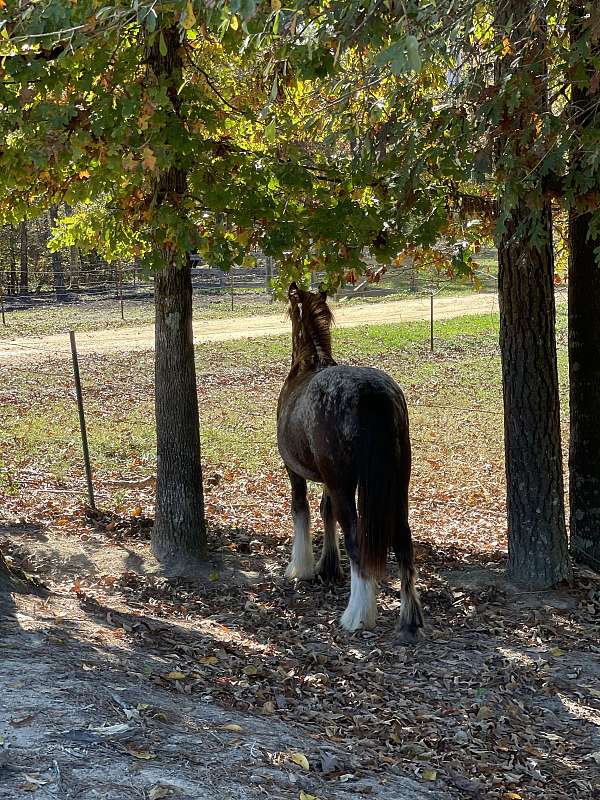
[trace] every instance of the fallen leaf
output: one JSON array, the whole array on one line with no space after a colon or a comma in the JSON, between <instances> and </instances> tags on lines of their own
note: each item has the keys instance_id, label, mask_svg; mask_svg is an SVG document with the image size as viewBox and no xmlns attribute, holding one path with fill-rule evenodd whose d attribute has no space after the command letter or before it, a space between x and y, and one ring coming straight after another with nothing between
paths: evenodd
<instances>
[{"instance_id":1,"label":"fallen leaf","mask_svg":"<svg viewBox=\"0 0 600 800\"><path fill-rule=\"evenodd\" d=\"M157 758L156 754L154 754L148 751L141 750L132 745L127 745L126 751L132 756L138 759L143 760L153 760Z\"/></svg>"},{"instance_id":2,"label":"fallen leaf","mask_svg":"<svg viewBox=\"0 0 600 800\"><path fill-rule=\"evenodd\" d=\"M169 680L182 680L188 677L186 673L181 672L175 670L163 675L162 677Z\"/></svg>"},{"instance_id":3,"label":"fallen leaf","mask_svg":"<svg viewBox=\"0 0 600 800\"><path fill-rule=\"evenodd\" d=\"M476 716L477 720L483 720L488 719L494 716L494 711L489 707L484 705L480 707Z\"/></svg>"},{"instance_id":4,"label":"fallen leaf","mask_svg":"<svg viewBox=\"0 0 600 800\"><path fill-rule=\"evenodd\" d=\"M421 777L425 780L429 781L433 781L436 780L437 776L437 772L436 771L431 769L427 769L422 772Z\"/></svg>"},{"instance_id":5,"label":"fallen leaf","mask_svg":"<svg viewBox=\"0 0 600 800\"><path fill-rule=\"evenodd\" d=\"M249 666L244 667L243 672L245 675L250 676L254 676L258 674L258 670L256 666L252 665L247 665Z\"/></svg>"},{"instance_id":6,"label":"fallen leaf","mask_svg":"<svg viewBox=\"0 0 600 800\"><path fill-rule=\"evenodd\" d=\"M171 789L159 785L155 785L149 789L148 794L149 800L160 800L166 797L171 793Z\"/></svg>"},{"instance_id":7,"label":"fallen leaf","mask_svg":"<svg viewBox=\"0 0 600 800\"><path fill-rule=\"evenodd\" d=\"M550 650L550 654L555 657L561 657L565 655L565 651L558 647L557 647Z\"/></svg>"},{"instance_id":8,"label":"fallen leaf","mask_svg":"<svg viewBox=\"0 0 600 800\"><path fill-rule=\"evenodd\" d=\"M299 794L299 800L318 800L320 799L316 796L311 794L306 793L302 789Z\"/></svg>"},{"instance_id":9,"label":"fallen leaf","mask_svg":"<svg viewBox=\"0 0 600 800\"><path fill-rule=\"evenodd\" d=\"M309 770L310 766L307 758L302 752L297 752L290 755L291 761L301 767L305 770Z\"/></svg>"},{"instance_id":10,"label":"fallen leaf","mask_svg":"<svg viewBox=\"0 0 600 800\"><path fill-rule=\"evenodd\" d=\"M219 659L215 656L205 656L207 657L202 657L198 659L198 662L202 664L209 665L214 665L218 663L219 663Z\"/></svg>"},{"instance_id":11,"label":"fallen leaf","mask_svg":"<svg viewBox=\"0 0 600 800\"><path fill-rule=\"evenodd\" d=\"M243 728L239 725L234 723L229 723L224 725L220 726L220 729L223 730L233 732L241 732Z\"/></svg>"}]
</instances>

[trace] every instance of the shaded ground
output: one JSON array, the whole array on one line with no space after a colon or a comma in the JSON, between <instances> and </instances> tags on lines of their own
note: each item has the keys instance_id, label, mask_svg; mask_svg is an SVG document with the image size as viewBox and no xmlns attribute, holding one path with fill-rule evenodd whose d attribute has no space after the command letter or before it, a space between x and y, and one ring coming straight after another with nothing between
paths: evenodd
<instances>
[{"instance_id":1,"label":"shaded ground","mask_svg":"<svg viewBox=\"0 0 600 800\"><path fill-rule=\"evenodd\" d=\"M289 322L282 313L259 316L237 317L222 319L197 319L194 323L195 342L223 341L280 334L289 332ZM430 319L430 302L428 298L421 299L335 307L336 325L341 328L354 327L367 324L394 323ZM78 335L78 350L82 353L105 353L135 350L146 350L154 346L154 325L141 326L83 332ZM12 339L0 339L0 360L37 358L41 355L70 356L68 337L62 333L33 339L29 336ZM497 310L497 300L494 295L483 294L438 298L435 302L435 319L446 319L474 313L491 314Z\"/></svg>"}]
</instances>

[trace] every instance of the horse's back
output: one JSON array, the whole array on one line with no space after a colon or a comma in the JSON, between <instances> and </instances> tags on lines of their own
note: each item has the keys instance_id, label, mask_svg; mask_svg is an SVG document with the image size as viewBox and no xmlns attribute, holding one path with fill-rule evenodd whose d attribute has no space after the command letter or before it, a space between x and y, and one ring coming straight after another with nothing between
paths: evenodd
<instances>
[{"instance_id":1,"label":"horse's back","mask_svg":"<svg viewBox=\"0 0 600 800\"><path fill-rule=\"evenodd\" d=\"M278 435L280 453L287 465L309 479L330 482L333 476L340 477L345 474L351 482L356 478L357 459L371 433L383 426L389 436L397 440L404 450L408 446L408 420L404 396L398 384L387 374L374 368L334 365L314 372L301 380L290 394L280 421Z\"/></svg>"}]
</instances>

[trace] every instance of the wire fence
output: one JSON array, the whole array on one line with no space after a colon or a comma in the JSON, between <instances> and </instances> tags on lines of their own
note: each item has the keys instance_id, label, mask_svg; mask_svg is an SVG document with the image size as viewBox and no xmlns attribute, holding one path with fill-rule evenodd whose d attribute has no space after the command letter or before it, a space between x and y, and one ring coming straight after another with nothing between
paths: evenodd
<instances>
[{"instance_id":1,"label":"wire fence","mask_svg":"<svg viewBox=\"0 0 600 800\"><path fill-rule=\"evenodd\" d=\"M68 283L62 280L55 286L47 282L26 289L13 285L10 270L0 270L0 307L3 325L7 325L11 313L25 310L74 306L80 304L89 307L114 304L121 317L125 319L125 308L154 301L154 280L137 264L118 264L113 267L102 262L92 267L80 267ZM374 282L363 278L354 283L348 283L339 289L335 299L346 301L355 298L379 298L395 294L401 294L415 297L457 291L463 292L476 287L485 291L496 291L496 278L493 268L476 271L469 280L452 279L436 269L420 267L409 258L402 266L383 269L367 257L366 261L375 277ZM226 273L208 265L198 256L192 256L192 293L197 297L230 298L232 310L236 302L254 295L256 299L271 300L273 281L278 277L278 263L260 251L252 253L256 264L253 268L235 267ZM311 284L315 289L324 277L323 273L312 273ZM487 255L493 262L493 250Z\"/></svg>"}]
</instances>

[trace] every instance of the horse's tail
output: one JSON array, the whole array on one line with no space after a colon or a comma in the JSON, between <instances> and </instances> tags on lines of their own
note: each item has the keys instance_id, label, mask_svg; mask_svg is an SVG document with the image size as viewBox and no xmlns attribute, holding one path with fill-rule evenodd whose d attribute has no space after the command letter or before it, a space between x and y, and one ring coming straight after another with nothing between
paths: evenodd
<instances>
[{"instance_id":1,"label":"horse's tail","mask_svg":"<svg viewBox=\"0 0 600 800\"><path fill-rule=\"evenodd\" d=\"M365 398L359 410L360 429L358 455L358 538L361 566L369 576L379 576L385 573L388 554L392 548L401 555L401 563L412 569L412 545L410 531L408 527L408 485L410 477L411 456L408 429L408 418L404 401L391 395L375 394Z\"/></svg>"}]
</instances>

